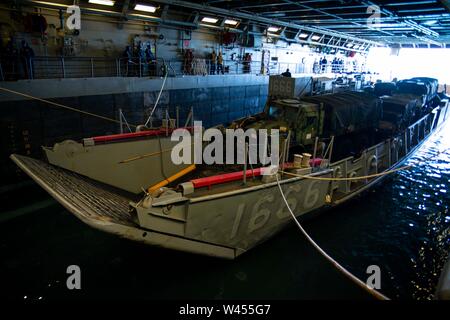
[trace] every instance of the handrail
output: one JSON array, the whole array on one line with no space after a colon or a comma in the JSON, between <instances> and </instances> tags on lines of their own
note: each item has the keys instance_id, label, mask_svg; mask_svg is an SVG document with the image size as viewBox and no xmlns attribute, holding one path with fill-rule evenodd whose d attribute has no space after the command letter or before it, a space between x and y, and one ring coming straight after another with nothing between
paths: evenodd
<instances>
[{"instance_id":1,"label":"handrail","mask_svg":"<svg viewBox=\"0 0 450 320\"><path fill-rule=\"evenodd\" d=\"M280 74L289 69L292 74L299 73L342 73L354 71L361 72L361 68L349 70L348 65L327 63L322 65L315 63L295 63L271 61L268 65L262 66L262 62L257 60L252 61L238 60L224 60L222 66L208 59L194 58L190 61L184 60L167 60L160 58L148 60L137 57L128 58L88 57L44 56L38 56L27 59L23 57L14 57L0 56L0 81L7 81L25 79L48 79L71 78L118 77L164 77L164 65L169 69L169 76L197 75L246 74L266 75L273 74Z\"/></svg>"}]
</instances>

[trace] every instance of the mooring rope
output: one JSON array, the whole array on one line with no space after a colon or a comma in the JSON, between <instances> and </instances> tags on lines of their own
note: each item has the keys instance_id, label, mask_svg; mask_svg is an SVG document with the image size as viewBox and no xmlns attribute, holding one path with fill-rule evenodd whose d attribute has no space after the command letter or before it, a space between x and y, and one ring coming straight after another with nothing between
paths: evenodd
<instances>
[{"instance_id":1,"label":"mooring rope","mask_svg":"<svg viewBox=\"0 0 450 320\"><path fill-rule=\"evenodd\" d=\"M121 124L120 121L115 119L96 114L71 107L44 99L33 96L23 93L1 87L0 86L0 90L10 93L25 97L32 100L36 100L42 102L58 107L65 109L83 114L101 119L119 124ZM130 124L129 125L129 126L134 127L136 127L136 125Z\"/></svg>"},{"instance_id":2,"label":"mooring rope","mask_svg":"<svg viewBox=\"0 0 450 320\"><path fill-rule=\"evenodd\" d=\"M340 272L356 284L361 288L373 296L377 299L382 300L390 300L389 298L381 293L375 289L370 288L367 284L362 281L346 269L335 260L322 249L312 238L306 231L297 219L290 206L287 200L283 191L277 173L276 178L279 190L283 200L287 208L296 224L305 237L312 246L327 260Z\"/></svg>"},{"instance_id":3,"label":"mooring rope","mask_svg":"<svg viewBox=\"0 0 450 320\"><path fill-rule=\"evenodd\" d=\"M399 171L407 170L411 168L413 166L408 165L407 166L403 166L399 168L393 169L370 175L342 178L329 178L319 177L304 175L295 174L290 172L282 171L282 174L290 175L292 176L309 179L311 180L330 181L346 181L363 180L370 179L395 173Z\"/></svg>"},{"instance_id":4,"label":"mooring rope","mask_svg":"<svg viewBox=\"0 0 450 320\"><path fill-rule=\"evenodd\" d=\"M164 79L160 90L158 95L154 106L147 120L144 125L144 126L148 127L147 126L151 119L156 108L158 104L163 90L168 76L168 71L167 71L164 77Z\"/></svg>"}]
</instances>

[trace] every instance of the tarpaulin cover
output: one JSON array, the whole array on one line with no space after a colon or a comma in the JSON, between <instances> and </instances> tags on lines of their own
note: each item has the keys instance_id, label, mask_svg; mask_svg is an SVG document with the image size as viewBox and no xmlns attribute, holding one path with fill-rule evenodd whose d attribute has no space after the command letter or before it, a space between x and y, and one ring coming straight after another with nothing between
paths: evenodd
<instances>
[{"instance_id":1,"label":"tarpaulin cover","mask_svg":"<svg viewBox=\"0 0 450 320\"><path fill-rule=\"evenodd\" d=\"M376 83L374 87L374 93L378 96L390 95L397 90L396 84L392 82L383 82L381 83Z\"/></svg>"},{"instance_id":2,"label":"tarpaulin cover","mask_svg":"<svg viewBox=\"0 0 450 320\"><path fill-rule=\"evenodd\" d=\"M320 105L322 103L325 110L325 118L324 129L325 133L337 135L359 130L378 126L378 122L381 118L382 114L382 105L381 100L372 94L361 92L345 92L341 93L332 94L308 97L302 98L302 100Z\"/></svg>"},{"instance_id":3,"label":"tarpaulin cover","mask_svg":"<svg viewBox=\"0 0 450 320\"><path fill-rule=\"evenodd\" d=\"M383 120L388 121L396 125L408 124L417 112L421 110L422 106L422 101L419 97L415 95L403 94L397 94L393 96L385 96L381 98L383 101Z\"/></svg>"}]
</instances>

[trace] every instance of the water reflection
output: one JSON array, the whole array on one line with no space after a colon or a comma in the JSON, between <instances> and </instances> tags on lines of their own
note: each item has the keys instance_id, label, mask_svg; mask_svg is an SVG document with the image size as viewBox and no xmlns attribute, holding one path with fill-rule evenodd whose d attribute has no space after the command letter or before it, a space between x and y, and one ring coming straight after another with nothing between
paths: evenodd
<instances>
[{"instance_id":1,"label":"water reflection","mask_svg":"<svg viewBox=\"0 0 450 320\"><path fill-rule=\"evenodd\" d=\"M412 289L409 293L416 299L428 299L432 298L439 275L449 253L449 235L450 227L448 213L450 198L447 192L450 180L450 124L422 146L407 163L413 165L412 169L400 173L388 184L383 187L382 193L386 192L386 201L391 201L396 210L391 212L397 220L390 231L405 232L410 240L409 246L405 248L398 247L398 251L403 251L411 257L405 261L412 269L411 279ZM388 199L389 192L385 191L392 186L392 200ZM409 284L398 281L407 288ZM402 296L397 291L396 296ZM403 241L397 244L408 243Z\"/></svg>"}]
</instances>

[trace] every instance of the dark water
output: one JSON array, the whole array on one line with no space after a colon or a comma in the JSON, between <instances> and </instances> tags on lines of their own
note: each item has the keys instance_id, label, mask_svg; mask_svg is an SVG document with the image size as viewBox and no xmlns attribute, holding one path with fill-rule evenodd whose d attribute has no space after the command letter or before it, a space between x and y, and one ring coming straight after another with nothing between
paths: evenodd
<instances>
[{"instance_id":1,"label":"dark water","mask_svg":"<svg viewBox=\"0 0 450 320\"><path fill-rule=\"evenodd\" d=\"M4 298L36 300L79 298L226 299L368 299L366 295L339 274L313 250L293 225L273 238L234 261L227 261L150 247L125 240L94 230L80 222L56 203L43 208L38 204L49 200L48 196L36 186L31 185L20 190L1 194L2 213L31 202L38 203L29 213L0 224L0 295ZM421 148L410 163L421 162L410 170L396 174L379 186L351 202L304 223L305 227L323 248L361 279L367 279L366 267L376 264L381 268L383 293L392 298L411 299L431 299L442 267L449 253L450 199L450 151L439 153L450 146L450 125ZM82 274L82 290L70 292L66 287L66 267L74 264L80 266Z\"/></svg>"}]
</instances>

